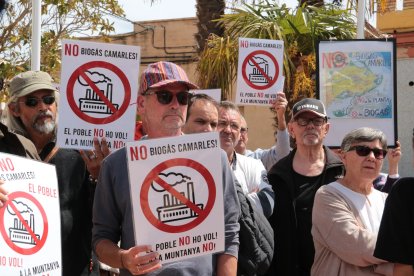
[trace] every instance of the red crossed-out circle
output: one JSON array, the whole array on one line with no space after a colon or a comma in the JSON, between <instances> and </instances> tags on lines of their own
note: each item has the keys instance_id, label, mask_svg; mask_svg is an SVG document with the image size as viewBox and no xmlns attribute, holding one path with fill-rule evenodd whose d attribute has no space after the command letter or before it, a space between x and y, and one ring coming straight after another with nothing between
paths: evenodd
<instances>
[{"instance_id":1,"label":"red crossed-out circle","mask_svg":"<svg viewBox=\"0 0 414 276\"><path fill-rule=\"evenodd\" d=\"M150 172L145 178L140 192L141 206L143 213L147 219L153 226L162 231L170 233L178 233L187 231L192 229L205 220L212 209L214 205L216 194L216 189L214 179L208 170L201 164L193 160L184 158L173 159L168 160L159 164L153 169ZM208 199L205 208L202 210L197 207L193 202L182 195L171 186L159 177L159 173L171 167L175 167L176 166L182 166L191 168L199 172L203 176L206 181L208 189ZM194 211L198 213L198 216L193 220L182 225L169 225L161 221L153 214L149 205L149 197L148 199L151 183L155 181L175 197Z\"/></svg>"},{"instance_id":2,"label":"red crossed-out circle","mask_svg":"<svg viewBox=\"0 0 414 276\"><path fill-rule=\"evenodd\" d=\"M131 97L131 88L128 80L126 76L121 69L114 65L110 63L102 61L92 61L84 64L74 71L70 77L68 81L67 90L67 97L69 105L73 111L78 117L87 122L95 124L105 124L110 123L116 120L124 114L128 107ZM111 102L110 102L100 90L85 73L88 69L92 68L104 68L108 70L113 71L120 79L124 87L124 94L125 96L122 104L117 111ZM113 112L109 117L98 118L90 116L81 111L75 100L74 95L74 87L77 79L80 75L90 86L93 90L100 98Z\"/></svg>"},{"instance_id":3,"label":"red crossed-out circle","mask_svg":"<svg viewBox=\"0 0 414 276\"><path fill-rule=\"evenodd\" d=\"M251 87L255 89L262 90L267 89L273 86L276 82L279 76L279 67L278 63L276 59L273 55L266 51L262 50L258 50L252 52L247 56L243 62L242 67L242 72L243 78L247 84ZM250 60L263 76L267 79L268 83L265 85L257 85L251 82L248 77L246 71L249 60ZM271 80L270 78L256 62L253 58L253 57L257 55L264 55L270 58L270 59L273 63L275 67L275 74Z\"/></svg>"},{"instance_id":4,"label":"red crossed-out circle","mask_svg":"<svg viewBox=\"0 0 414 276\"><path fill-rule=\"evenodd\" d=\"M8 195L9 200L5 204L0 210L0 221L3 222L0 228L0 232L6 242L12 250L23 255L31 255L39 251L44 245L46 241L48 233L48 223L45 211L38 200L34 197L28 193L16 191ZM11 205L10 206L16 214L18 218L23 225L29 233L33 239L36 239L36 245L31 248L24 248L20 247L11 241L10 237L9 237L5 228L4 216L7 205ZM24 198L34 203L39 210L41 214L43 221L43 232L39 241L22 216L17 210L12 201L12 200L17 198Z\"/></svg>"}]
</instances>

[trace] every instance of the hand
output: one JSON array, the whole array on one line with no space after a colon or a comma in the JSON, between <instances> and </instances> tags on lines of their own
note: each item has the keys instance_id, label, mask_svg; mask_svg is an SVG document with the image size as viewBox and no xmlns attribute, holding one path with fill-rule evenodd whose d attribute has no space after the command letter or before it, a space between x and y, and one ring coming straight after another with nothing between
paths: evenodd
<instances>
[{"instance_id":1,"label":"hand","mask_svg":"<svg viewBox=\"0 0 414 276\"><path fill-rule=\"evenodd\" d=\"M390 149L388 152L389 171L389 175L393 175L398 174L398 164L401 158L402 153L401 152L400 142L398 141L396 141L396 146L394 149Z\"/></svg>"},{"instance_id":2,"label":"hand","mask_svg":"<svg viewBox=\"0 0 414 276\"><path fill-rule=\"evenodd\" d=\"M80 150L81 156L85 163L90 174L92 178L96 179L98 177L102 160L107 156L109 155L110 151L107 143L105 138L102 138L101 143L99 141L97 137L93 138L94 150L86 151Z\"/></svg>"},{"instance_id":3,"label":"hand","mask_svg":"<svg viewBox=\"0 0 414 276\"><path fill-rule=\"evenodd\" d=\"M121 253L121 261L123 268L129 270L130 273L134 275L140 275L148 273L161 268L161 264L158 258L159 254L151 250L151 246L147 245L137 246L133 247L128 250L123 250Z\"/></svg>"},{"instance_id":4,"label":"hand","mask_svg":"<svg viewBox=\"0 0 414 276\"><path fill-rule=\"evenodd\" d=\"M8 193L6 189L1 185L5 183L4 182L3 180L0 180L0 208L4 206L4 201L5 203L8 199L7 195Z\"/></svg>"},{"instance_id":5,"label":"hand","mask_svg":"<svg viewBox=\"0 0 414 276\"><path fill-rule=\"evenodd\" d=\"M274 102L272 108L276 111L278 123L278 128L279 130L283 130L286 129L286 125L285 114L288 102L285 95L282 91L281 91L277 93L277 98Z\"/></svg>"}]
</instances>

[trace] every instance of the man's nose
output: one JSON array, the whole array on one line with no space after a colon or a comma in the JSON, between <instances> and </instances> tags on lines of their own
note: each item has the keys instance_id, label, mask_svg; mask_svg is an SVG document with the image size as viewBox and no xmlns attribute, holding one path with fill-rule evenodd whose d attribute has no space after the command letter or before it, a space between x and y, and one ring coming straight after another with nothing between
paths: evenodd
<instances>
[{"instance_id":1,"label":"man's nose","mask_svg":"<svg viewBox=\"0 0 414 276\"><path fill-rule=\"evenodd\" d=\"M180 105L179 103L176 95L174 95L170 104L169 104L171 108L177 109Z\"/></svg>"},{"instance_id":2,"label":"man's nose","mask_svg":"<svg viewBox=\"0 0 414 276\"><path fill-rule=\"evenodd\" d=\"M38 101L37 105L37 109L40 111L48 110L51 105L47 104L44 103L42 99Z\"/></svg>"}]
</instances>

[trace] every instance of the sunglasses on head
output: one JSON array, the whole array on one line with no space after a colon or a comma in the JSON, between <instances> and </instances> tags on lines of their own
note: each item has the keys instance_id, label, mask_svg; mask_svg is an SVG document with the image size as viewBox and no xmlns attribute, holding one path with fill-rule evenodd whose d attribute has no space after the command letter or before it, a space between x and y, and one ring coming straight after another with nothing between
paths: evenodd
<instances>
[{"instance_id":1,"label":"sunglasses on head","mask_svg":"<svg viewBox=\"0 0 414 276\"><path fill-rule=\"evenodd\" d=\"M55 101L55 96L49 95L47 96L43 96L42 98L32 97L27 97L25 101L24 102L26 106L31 107L36 107L39 103L41 100L44 104L49 105L50 105L54 103Z\"/></svg>"},{"instance_id":2,"label":"sunglasses on head","mask_svg":"<svg viewBox=\"0 0 414 276\"><path fill-rule=\"evenodd\" d=\"M386 156L387 152L387 150L376 148L371 148L367 146L362 145L358 145L356 146L350 147L348 151L350 151L355 150L358 155L363 157L368 156L371 152L371 150L374 154L374 157L377 159L382 159Z\"/></svg>"},{"instance_id":3,"label":"sunglasses on head","mask_svg":"<svg viewBox=\"0 0 414 276\"><path fill-rule=\"evenodd\" d=\"M155 94L157 97L157 99L160 104L167 105L171 103L174 97L174 95L177 99L177 100L180 105L186 105L188 104L190 99L191 99L192 94L187 91L185 91L179 92L175 94L167 90L163 91L152 91L144 93L144 95L151 95Z\"/></svg>"}]
</instances>

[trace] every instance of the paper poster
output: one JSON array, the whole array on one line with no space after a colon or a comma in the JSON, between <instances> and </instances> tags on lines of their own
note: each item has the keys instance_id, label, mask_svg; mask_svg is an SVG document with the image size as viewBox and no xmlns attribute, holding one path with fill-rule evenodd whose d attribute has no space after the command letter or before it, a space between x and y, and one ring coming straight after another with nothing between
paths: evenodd
<instances>
[{"instance_id":1,"label":"paper poster","mask_svg":"<svg viewBox=\"0 0 414 276\"><path fill-rule=\"evenodd\" d=\"M70 40L62 40L62 68L60 89L59 116L57 143L61 148L88 149L93 149L93 137L101 139L105 137L111 149L116 149L124 146L127 141L133 141L135 129L136 105L138 89L138 82L140 59L140 47L116 44L101 43Z\"/></svg>"},{"instance_id":2,"label":"paper poster","mask_svg":"<svg viewBox=\"0 0 414 276\"><path fill-rule=\"evenodd\" d=\"M61 232L59 194L55 166L44 163L0 152L0 179L4 182L3 187L9 192L8 199L0 209L0 275L61 275L62 271L61 250Z\"/></svg>"},{"instance_id":3,"label":"paper poster","mask_svg":"<svg viewBox=\"0 0 414 276\"><path fill-rule=\"evenodd\" d=\"M252 105L271 106L277 97L277 92L283 91L284 80L283 73L283 54L284 42L277 40L256 39L244 38L239 38L239 47L238 70L237 81L236 104L243 105Z\"/></svg>"},{"instance_id":4,"label":"paper poster","mask_svg":"<svg viewBox=\"0 0 414 276\"><path fill-rule=\"evenodd\" d=\"M212 133L185 135L169 138L143 140L135 142L127 143L127 150L132 203L136 244L151 244L154 250L160 253L160 259L162 263L166 263L208 254L224 251L224 217L221 156L218 133Z\"/></svg>"}]
</instances>

